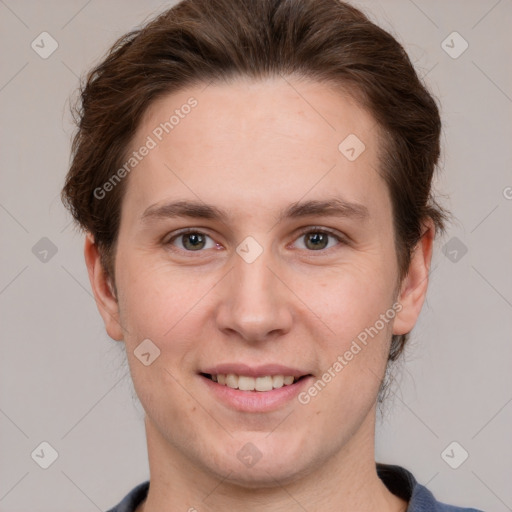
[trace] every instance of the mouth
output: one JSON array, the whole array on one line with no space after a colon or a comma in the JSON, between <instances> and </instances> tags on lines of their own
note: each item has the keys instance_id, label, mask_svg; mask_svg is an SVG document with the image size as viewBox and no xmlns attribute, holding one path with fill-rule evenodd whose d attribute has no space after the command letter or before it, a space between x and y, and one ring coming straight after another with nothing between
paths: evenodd
<instances>
[{"instance_id":1,"label":"mouth","mask_svg":"<svg viewBox=\"0 0 512 512\"><path fill-rule=\"evenodd\" d=\"M278 375L269 375L256 377L244 375L239 375L231 373L225 374L220 373L218 374L200 373L201 376L221 386L225 386L231 389L248 392L268 392L285 387L293 385L300 381L312 376L311 374L299 376L287 375L282 374Z\"/></svg>"},{"instance_id":2,"label":"mouth","mask_svg":"<svg viewBox=\"0 0 512 512\"><path fill-rule=\"evenodd\" d=\"M204 385L204 389L208 397L232 411L252 413L271 413L286 407L293 407L300 392L314 380L313 373L308 373L308 369L274 363L256 365L239 362L225 362L213 366L200 368L197 375Z\"/></svg>"}]
</instances>

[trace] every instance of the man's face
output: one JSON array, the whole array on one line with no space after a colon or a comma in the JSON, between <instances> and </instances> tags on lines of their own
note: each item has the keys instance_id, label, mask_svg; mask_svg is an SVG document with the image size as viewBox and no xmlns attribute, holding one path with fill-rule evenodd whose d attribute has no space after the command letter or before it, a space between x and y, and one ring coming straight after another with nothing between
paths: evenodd
<instances>
[{"instance_id":1,"label":"man's face","mask_svg":"<svg viewBox=\"0 0 512 512\"><path fill-rule=\"evenodd\" d=\"M153 104L142 121L129 152L152 146L129 174L122 210L115 267L122 333L113 322L108 328L111 336L125 341L134 386L146 412L149 443L171 460L187 461L196 468L250 485L307 474L328 461L348 456L351 447L372 446L375 402L385 367L393 325L397 264L393 236L391 203L385 183L378 174L377 129L374 119L353 101L323 84L274 79L256 82L238 80L228 85L196 86L165 97ZM195 216L174 216L170 203L198 203ZM161 127L177 109L180 114L167 134ZM208 206L225 214L220 218L203 216ZM310 207L337 201L338 211ZM191 96L198 102L191 108L183 108ZM301 379L288 386L289 376ZM311 208L289 210L303 204ZM249 390L255 386L272 391ZM135 350L145 340L144 350Z\"/></svg>"}]
</instances>

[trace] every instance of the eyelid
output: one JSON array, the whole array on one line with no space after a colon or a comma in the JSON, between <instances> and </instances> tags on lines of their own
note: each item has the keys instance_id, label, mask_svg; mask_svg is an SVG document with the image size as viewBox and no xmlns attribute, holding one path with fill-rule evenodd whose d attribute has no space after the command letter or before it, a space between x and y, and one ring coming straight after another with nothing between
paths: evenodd
<instances>
[{"instance_id":1,"label":"eyelid","mask_svg":"<svg viewBox=\"0 0 512 512\"><path fill-rule=\"evenodd\" d=\"M166 234L162 239L163 243L168 243L178 237L178 236L190 233L194 233L203 234L209 236L207 232L206 228L192 227L183 228Z\"/></svg>"},{"instance_id":2,"label":"eyelid","mask_svg":"<svg viewBox=\"0 0 512 512\"><path fill-rule=\"evenodd\" d=\"M215 241L211 235L207 233L208 230L204 228L194 227L188 227L166 234L163 238L161 243L165 246L172 247L172 250L176 252L192 254L205 252L204 250L192 251L186 251L178 248L173 245L172 242L179 237L189 233L194 233L204 235L210 238L217 245L221 245Z\"/></svg>"},{"instance_id":3,"label":"eyelid","mask_svg":"<svg viewBox=\"0 0 512 512\"><path fill-rule=\"evenodd\" d=\"M294 242L299 238L304 235L310 233L323 233L328 235L336 239L340 244L345 245L349 245L349 240L347 236L335 230L321 226L312 225L301 229L295 237ZM321 254L326 254L336 249L336 247L332 247L328 249L324 249L316 251L312 250L307 252L308 254L312 254L316 253Z\"/></svg>"}]
</instances>

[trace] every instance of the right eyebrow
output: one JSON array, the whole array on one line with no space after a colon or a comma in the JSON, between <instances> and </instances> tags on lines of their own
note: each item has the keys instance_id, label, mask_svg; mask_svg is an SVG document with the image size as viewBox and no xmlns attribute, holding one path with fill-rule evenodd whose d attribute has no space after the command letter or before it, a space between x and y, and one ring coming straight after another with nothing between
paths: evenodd
<instances>
[{"instance_id":1,"label":"right eyebrow","mask_svg":"<svg viewBox=\"0 0 512 512\"><path fill-rule=\"evenodd\" d=\"M158 205L153 205L147 208L141 216L141 220L145 222L150 219L160 219L182 217L198 218L216 220L226 222L229 217L225 211L221 210L214 206L197 201L181 200Z\"/></svg>"}]
</instances>

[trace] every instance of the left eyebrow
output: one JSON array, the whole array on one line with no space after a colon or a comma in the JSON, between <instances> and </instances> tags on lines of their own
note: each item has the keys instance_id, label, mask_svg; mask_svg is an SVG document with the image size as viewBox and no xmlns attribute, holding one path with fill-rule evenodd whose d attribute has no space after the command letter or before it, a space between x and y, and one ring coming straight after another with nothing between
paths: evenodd
<instances>
[{"instance_id":1,"label":"left eyebrow","mask_svg":"<svg viewBox=\"0 0 512 512\"><path fill-rule=\"evenodd\" d=\"M351 202L338 198L334 198L327 200L310 200L303 202L294 202L278 214L277 223L285 219L294 219L312 216L331 216L353 218L361 220L366 220L369 216L369 212L366 206L358 203ZM141 221L145 222L151 219L158 219L182 217L216 220L227 224L229 217L228 212L213 205L194 200L181 200L159 205L153 205L147 208L141 216Z\"/></svg>"},{"instance_id":2,"label":"left eyebrow","mask_svg":"<svg viewBox=\"0 0 512 512\"><path fill-rule=\"evenodd\" d=\"M299 218L309 216L330 216L354 218L361 220L366 220L369 216L369 212L366 206L356 203L337 198L326 200L310 200L302 203L298 202L292 204L283 212L278 216L278 222L286 218Z\"/></svg>"}]
</instances>

